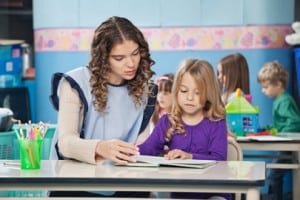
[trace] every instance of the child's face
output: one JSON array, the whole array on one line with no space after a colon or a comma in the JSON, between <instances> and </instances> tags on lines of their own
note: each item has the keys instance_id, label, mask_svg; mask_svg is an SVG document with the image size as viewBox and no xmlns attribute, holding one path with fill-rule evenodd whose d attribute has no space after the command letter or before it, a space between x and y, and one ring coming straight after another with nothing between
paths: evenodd
<instances>
[{"instance_id":1,"label":"child's face","mask_svg":"<svg viewBox=\"0 0 300 200\"><path fill-rule=\"evenodd\" d=\"M172 103L172 99L171 92L161 91L159 91L157 95L157 100L159 104L159 107L164 110L168 112L172 111L171 110Z\"/></svg>"},{"instance_id":2,"label":"child's face","mask_svg":"<svg viewBox=\"0 0 300 200\"><path fill-rule=\"evenodd\" d=\"M200 92L194 79L189 73L185 73L182 78L182 81L179 87L180 87L177 95L178 101L179 106L182 108L183 112L183 117L197 117L202 116L202 107L203 107L200 103Z\"/></svg>"},{"instance_id":3,"label":"child's face","mask_svg":"<svg viewBox=\"0 0 300 200\"><path fill-rule=\"evenodd\" d=\"M274 98L281 94L282 90L281 84L280 83L274 84L270 84L270 82L268 81L264 81L266 82L262 82L261 85L262 89L262 93L263 93L267 96L271 98Z\"/></svg>"},{"instance_id":4,"label":"child's face","mask_svg":"<svg viewBox=\"0 0 300 200\"><path fill-rule=\"evenodd\" d=\"M217 75L218 73L217 77L219 81L221 87L224 88L225 88L225 84L226 78L223 74L222 69L222 65L220 64L218 64L217 69Z\"/></svg>"},{"instance_id":5,"label":"child's face","mask_svg":"<svg viewBox=\"0 0 300 200\"><path fill-rule=\"evenodd\" d=\"M123 43L115 45L112 49L110 53L109 58L108 60L111 68L111 72L109 75L109 83L114 84L120 84L124 82L126 80L130 80L134 78L136 74L140 61L141 57L138 44L132 41L125 40Z\"/></svg>"}]
</instances>

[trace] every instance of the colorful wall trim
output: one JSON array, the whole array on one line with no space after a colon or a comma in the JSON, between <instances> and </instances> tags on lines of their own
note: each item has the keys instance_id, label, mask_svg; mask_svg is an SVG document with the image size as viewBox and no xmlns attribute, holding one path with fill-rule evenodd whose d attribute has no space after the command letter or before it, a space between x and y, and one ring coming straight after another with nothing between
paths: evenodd
<instances>
[{"instance_id":1,"label":"colorful wall trim","mask_svg":"<svg viewBox=\"0 0 300 200\"><path fill-rule=\"evenodd\" d=\"M179 28L141 28L141 29L148 41L152 51L175 51L198 50L219 50L242 49L259 49L282 48L289 48L284 39L286 35L292 32L291 26L242 26L240 27L201 27ZM80 29L45 29L35 30L35 51L39 52L48 51L89 51L94 29Z\"/></svg>"}]
</instances>

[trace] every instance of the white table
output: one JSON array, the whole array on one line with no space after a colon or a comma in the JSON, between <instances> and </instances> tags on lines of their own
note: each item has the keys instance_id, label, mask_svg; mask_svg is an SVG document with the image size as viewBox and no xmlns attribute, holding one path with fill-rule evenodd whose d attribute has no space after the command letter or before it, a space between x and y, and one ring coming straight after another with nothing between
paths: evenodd
<instances>
[{"instance_id":1,"label":"white table","mask_svg":"<svg viewBox=\"0 0 300 200\"><path fill-rule=\"evenodd\" d=\"M300 199L300 192L299 188L300 182L300 133L281 133L277 136L284 137L285 137L292 140L282 141L263 141L245 140L245 138L239 138L238 136L237 140L243 150L260 151L276 151L274 152L283 151L289 151L293 152L292 164L282 164L268 163L266 164L267 168L288 169L292 170L293 174L293 199L296 200Z\"/></svg>"},{"instance_id":2,"label":"white table","mask_svg":"<svg viewBox=\"0 0 300 200\"><path fill-rule=\"evenodd\" d=\"M35 171L20 171L17 167L3 166L3 159L0 163L0 190L57 190L108 191L146 191L169 192L175 191L180 192L209 192L246 193L248 200L259 200L259 187L264 185L265 181L265 162L231 161L222 161L213 166L203 169L195 169L168 167L117 167L108 162L96 165L92 165L71 161L52 161L46 160L42 161L41 170Z\"/></svg>"}]
</instances>

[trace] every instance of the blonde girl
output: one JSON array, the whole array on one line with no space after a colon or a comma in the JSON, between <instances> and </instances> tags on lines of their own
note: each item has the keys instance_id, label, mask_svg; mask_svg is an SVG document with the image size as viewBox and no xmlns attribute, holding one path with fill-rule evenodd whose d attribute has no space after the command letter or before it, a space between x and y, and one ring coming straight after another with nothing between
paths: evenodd
<instances>
[{"instance_id":1,"label":"blonde girl","mask_svg":"<svg viewBox=\"0 0 300 200\"><path fill-rule=\"evenodd\" d=\"M176 73L172 89L173 101L171 113L163 116L159 119L153 131L146 141L138 147L141 155L160 155L164 153L164 145L168 147L169 151L163 155L168 159L194 159L217 160L227 160L227 131L225 119L225 110L221 99L219 86L213 68L207 61L195 59L187 59L182 64ZM171 193L171 197L176 198L183 198L208 199L216 196L220 199L231 199L231 194L197 193Z\"/></svg>"}]
</instances>

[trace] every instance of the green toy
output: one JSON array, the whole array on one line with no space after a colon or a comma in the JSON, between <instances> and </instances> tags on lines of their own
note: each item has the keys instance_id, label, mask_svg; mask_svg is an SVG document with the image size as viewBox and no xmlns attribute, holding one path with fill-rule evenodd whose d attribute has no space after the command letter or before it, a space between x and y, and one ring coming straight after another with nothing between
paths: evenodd
<instances>
[{"instance_id":1,"label":"green toy","mask_svg":"<svg viewBox=\"0 0 300 200\"><path fill-rule=\"evenodd\" d=\"M247 132L248 133L257 133L259 128L259 120L258 122L259 108L255 107L251 104L242 96L241 95L241 90L238 88L236 92L236 96L232 101L227 104L225 108L226 112L226 116L227 124L231 132L235 133L238 136L245 136Z\"/></svg>"}]
</instances>

